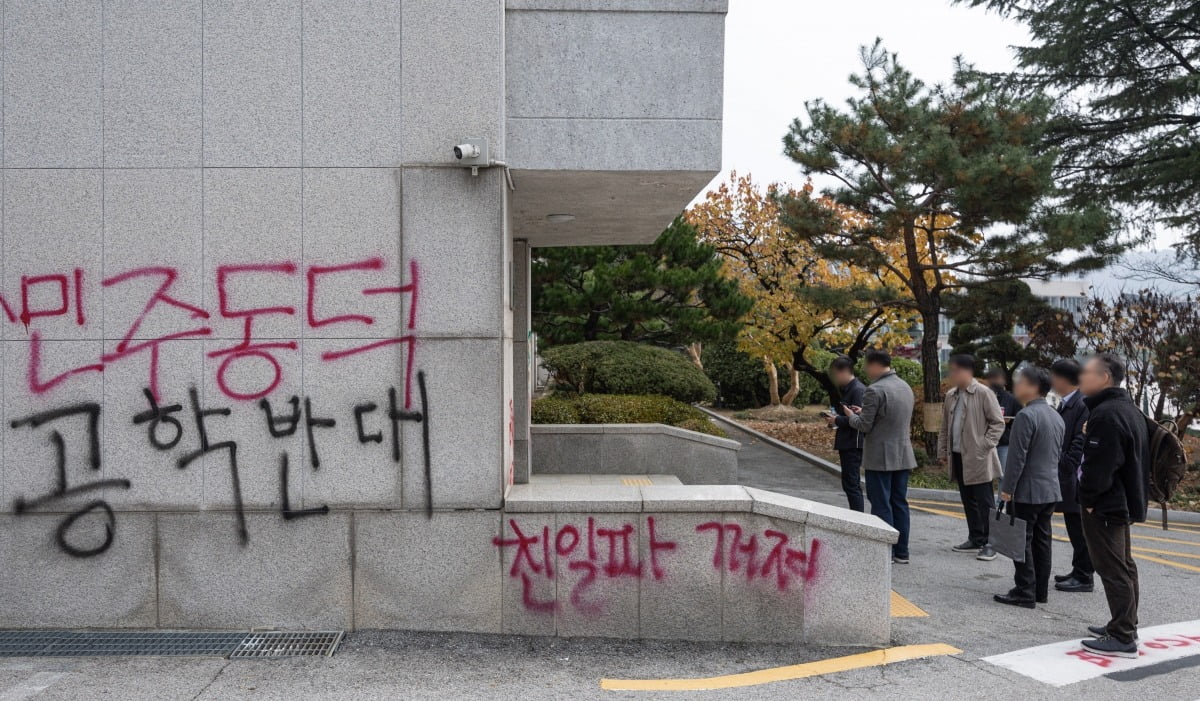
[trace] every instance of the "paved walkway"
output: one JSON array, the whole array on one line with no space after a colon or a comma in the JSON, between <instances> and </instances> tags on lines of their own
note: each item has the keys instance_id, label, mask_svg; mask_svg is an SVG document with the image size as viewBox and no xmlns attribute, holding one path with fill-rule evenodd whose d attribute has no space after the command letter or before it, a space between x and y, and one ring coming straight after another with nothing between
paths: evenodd
<instances>
[{"instance_id":1,"label":"paved walkway","mask_svg":"<svg viewBox=\"0 0 1200 701\"><path fill-rule=\"evenodd\" d=\"M738 481L745 486L755 487L844 507L846 503L840 485L840 478L823 470L815 468L809 463L759 439L752 434L723 423L722 428L726 430L728 437L741 443L743 447L738 455Z\"/></svg>"}]
</instances>

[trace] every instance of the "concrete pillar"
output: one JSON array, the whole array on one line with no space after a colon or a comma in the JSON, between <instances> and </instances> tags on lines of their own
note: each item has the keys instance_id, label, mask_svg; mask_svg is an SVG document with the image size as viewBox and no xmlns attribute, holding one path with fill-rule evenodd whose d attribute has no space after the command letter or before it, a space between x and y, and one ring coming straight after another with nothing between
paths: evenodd
<instances>
[{"instance_id":1,"label":"concrete pillar","mask_svg":"<svg viewBox=\"0 0 1200 701\"><path fill-rule=\"evenodd\" d=\"M512 358L514 411L513 482L519 484L528 482L530 473L530 408L534 381L533 334L531 323L531 282L530 277L531 249L525 239L516 239L513 245L513 352Z\"/></svg>"}]
</instances>

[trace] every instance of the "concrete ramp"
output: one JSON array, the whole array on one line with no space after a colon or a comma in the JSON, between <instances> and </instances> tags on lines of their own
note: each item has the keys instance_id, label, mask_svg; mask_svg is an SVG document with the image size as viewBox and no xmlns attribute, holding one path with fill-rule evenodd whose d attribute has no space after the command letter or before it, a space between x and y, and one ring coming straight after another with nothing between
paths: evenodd
<instances>
[{"instance_id":1,"label":"concrete ramp","mask_svg":"<svg viewBox=\"0 0 1200 701\"><path fill-rule=\"evenodd\" d=\"M508 493L495 546L502 554L502 628L505 633L543 635L809 643L827 645L882 645L889 642L890 547L898 533L873 516L767 491L731 485L591 485L561 483L516 485Z\"/></svg>"}]
</instances>

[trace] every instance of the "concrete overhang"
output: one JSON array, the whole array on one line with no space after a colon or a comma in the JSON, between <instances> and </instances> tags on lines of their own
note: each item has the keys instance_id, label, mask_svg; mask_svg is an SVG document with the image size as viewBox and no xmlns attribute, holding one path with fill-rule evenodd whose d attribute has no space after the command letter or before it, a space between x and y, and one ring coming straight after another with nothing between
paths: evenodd
<instances>
[{"instance_id":1,"label":"concrete overhang","mask_svg":"<svg viewBox=\"0 0 1200 701\"><path fill-rule=\"evenodd\" d=\"M508 0L506 7L506 156L516 188L511 197L514 237L527 239L532 246L648 243L653 240L720 169L725 0L609 0L605 2L550 0Z\"/></svg>"}]
</instances>

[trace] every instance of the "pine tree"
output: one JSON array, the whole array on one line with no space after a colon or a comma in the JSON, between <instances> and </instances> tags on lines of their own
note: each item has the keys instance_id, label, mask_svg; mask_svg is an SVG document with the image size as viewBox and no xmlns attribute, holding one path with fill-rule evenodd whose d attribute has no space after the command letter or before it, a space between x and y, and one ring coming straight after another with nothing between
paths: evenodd
<instances>
[{"instance_id":1,"label":"pine tree","mask_svg":"<svg viewBox=\"0 0 1200 701\"><path fill-rule=\"evenodd\" d=\"M1049 143L1061 150L1059 173L1079 201L1117 202L1126 206L1134 222L1150 228L1156 221L1179 229L1185 237L1178 250L1182 258L1200 262L1200 3L1190 0L955 0L973 6L982 6L1026 23L1035 44L1016 48L1020 71L1008 77L1031 92L1046 92L1060 98L1059 114L1047 135Z\"/></svg>"},{"instance_id":2,"label":"pine tree","mask_svg":"<svg viewBox=\"0 0 1200 701\"><path fill-rule=\"evenodd\" d=\"M1109 214L1099 207L1068 208L1058 202L1052 176L1056 153L1041 147L1051 106L1049 99L1025 96L996 86L960 61L951 84L929 88L902 67L878 42L862 51L864 71L850 80L859 93L840 110L819 100L806 103L807 119L796 119L784 139L785 152L808 175L822 175L838 183L824 194L864 216L855 226L831 226L827 207L803 192L783 200L784 222L824 258L870 269L886 269L900 279L908 294L903 302L919 313L922 323L921 352L925 409L936 413L941 397L937 331L946 296L972 282L1036 277L1103 268L1125 247L1114 232Z\"/></svg>"},{"instance_id":3,"label":"pine tree","mask_svg":"<svg viewBox=\"0 0 1200 701\"><path fill-rule=\"evenodd\" d=\"M694 228L678 217L652 244L641 246L602 246L545 248L536 250L531 269L533 326L542 343L547 346L597 340L626 340L670 347L734 338L741 327L740 320L752 303L738 292L737 283L721 275L722 262L712 247L699 242Z\"/></svg>"},{"instance_id":4,"label":"pine tree","mask_svg":"<svg viewBox=\"0 0 1200 701\"><path fill-rule=\"evenodd\" d=\"M1010 385L1015 371L1024 361L1047 368L1057 358L1074 357L1077 348L1078 330L1070 313L1052 306L1032 293L1028 284L1019 280L1003 280L973 285L963 292L949 296L946 302L946 313L955 322L948 337L954 353L970 353L990 366L1002 368ZM1020 326L1026 338L1020 341L1015 334Z\"/></svg>"}]
</instances>

